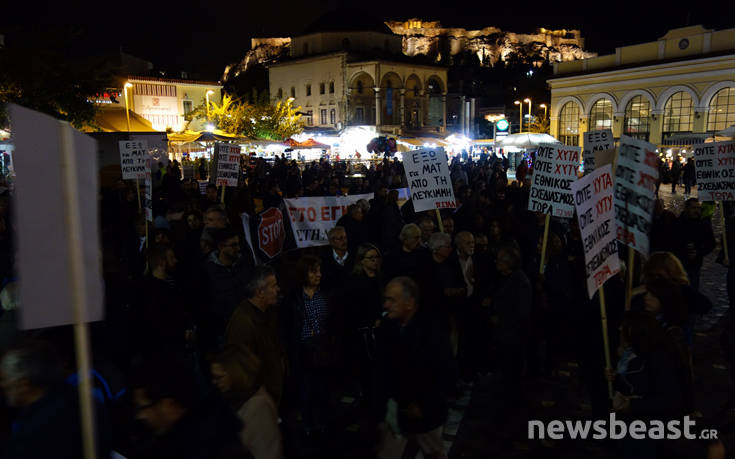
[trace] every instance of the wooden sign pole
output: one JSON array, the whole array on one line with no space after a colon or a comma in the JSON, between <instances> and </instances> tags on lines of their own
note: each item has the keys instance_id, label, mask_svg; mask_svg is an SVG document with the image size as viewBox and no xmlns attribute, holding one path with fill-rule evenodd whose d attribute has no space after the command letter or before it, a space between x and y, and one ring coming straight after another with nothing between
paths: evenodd
<instances>
[{"instance_id":1,"label":"wooden sign pole","mask_svg":"<svg viewBox=\"0 0 735 459\"><path fill-rule=\"evenodd\" d=\"M612 368L611 364L608 332L606 310L604 288L601 286L598 292L600 304L601 319L603 338L604 349L606 365L606 369L609 370ZM612 382L608 379L608 390L610 399L613 399L613 393Z\"/></svg>"},{"instance_id":2,"label":"wooden sign pole","mask_svg":"<svg viewBox=\"0 0 735 459\"><path fill-rule=\"evenodd\" d=\"M724 202L720 201L720 211L722 232L722 236L724 255L724 263L727 267L730 264L729 255L727 235L727 230L725 216L724 217L725 211Z\"/></svg>"},{"instance_id":3,"label":"wooden sign pole","mask_svg":"<svg viewBox=\"0 0 735 459\"><path fill-rule=\"evenodd\" d=\"M545 255L547 246L550 221L550 214L546 214L545 224L544 229L541 254L540 258L540 262L539 273L543 275L545 270Z\"/></svg>"},{"instance_id":4,"label":"wooden sign pole","mask_svg":"<svg viewBox=\"0 0 735 459\"><path fill-rule=\"evenodd\" d=\"M631 306L632 298L632 293L633 275L635 259L635 250L629 246L628 249L628 260L626 276L625 304L625 309L626 311L630 310Z\"/></svg>"}]
</instances>

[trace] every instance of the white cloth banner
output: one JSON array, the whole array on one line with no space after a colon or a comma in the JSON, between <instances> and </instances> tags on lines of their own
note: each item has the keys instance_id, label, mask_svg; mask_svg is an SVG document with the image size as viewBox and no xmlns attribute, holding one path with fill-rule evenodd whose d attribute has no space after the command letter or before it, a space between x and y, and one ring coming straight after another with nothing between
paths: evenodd
<instances>
[{"instance_id":1,"label":"white cloth banner","mask_svg":"<svg viewBox=\"0 0 735 459\"><path fill-rule=\"evenodd\" d=\"M327 245L328 241L327 232L335 226L340 217L346 214L348 207L361 199L371 200L374 194L370 194L352 195L337 197L308 197L284 200L288 211L296 242L299 248Z\"/></svg>"},{"instance_id":2,"label":"white cloth banner","mask_svg":"<svg viewBox=\"0 0 735 459\"><path fill-rule=\"evenodd\" d=\"M659 157L653 144L622 135L616 161L614 201L617 225L617 239L647 257L649 253L649 235L656 195L656 185L658 178L658 171Z\"/></svg>"},{"instance_id":3,"label":"white cloth banner","mask_svg":"<svg viewBox=\"0 0 735 459\"><path fill-rule=\"evenodd\" d=\"M572 218L574 211L574 202L571 190L571 184L576 181L580 158L581 148L568 146L560 144L543 144L538 147L533 167L532 182L528 210L551 215L555 217Z\"/></svg>"},{"instance_id":4,"label":"white cloth banner","mask_svg":"<svg viewBox=\"0 0 735 459\"><path fill-rule=\"evenodd\" d=\"M232 186L237 187L240 168L240 147L217 142L216 146L217 172L216 185Z\"/></svg>"},{"instance_id":5,"label":"white cloth banner","mask_svg":"<svg viewBox=\"0 0 735 459\"><path fill-rule=\"evenodd\" d=\"M584 251L588 294L591 299L597 290L610 278L620 271L616 233L616 226L613 199L614 186L610 163L594 170L593 172L573 183L571 187L574 197L578 220L581 233Z\"/></svg>"},{"instance_id":6,"label":"white cloth banner","mask_svg":"<svg viewBox=\"0 0 735 459\"><path fill-rule=\"evenodd\" d=\"M697 190L700 201L735 201L735 142L730 141L699 145L694 148L694 157L695 161Z\"/></svg>"},{"instance_id":7,"label":"white cloth banner","mask_svg":"<svg viewBox=\"0 0 735 459\"><path fill-rule=\"evenodd\" d=\"M411 194L411 198L416 212L428 210L447 208L457 208L449 172L447 156L443 148L435 149L427 149L413 150L403 154L403 163Z\"/></svg>"},{"instance_id":8,"label":"white cloth banner","mask_svg":"<svg viewBox=\"0 0 735 459\"><path fill-rule=\"evenodd\" d=\"M134 140L128 141L119 141L119 146L121 161L121 165L122 175L124 180L133 179L144 179L146 173L145 169L148 156L148 146L146 141Z\"/></svg>"},{"instance_id":9,"label":"white cloth banner","mask_svg":"<svg viewBox=\"0 0 735 459\"><path fill-rule=\"evenodd\" d=\"M595 169L603 166L607 164L612 164L615 157L615 145L613 135L609 128L604 130L599 130L589 131L584 133L584 147L582 156L585 175L591 172Z\"/></svg>"}]
</instances>

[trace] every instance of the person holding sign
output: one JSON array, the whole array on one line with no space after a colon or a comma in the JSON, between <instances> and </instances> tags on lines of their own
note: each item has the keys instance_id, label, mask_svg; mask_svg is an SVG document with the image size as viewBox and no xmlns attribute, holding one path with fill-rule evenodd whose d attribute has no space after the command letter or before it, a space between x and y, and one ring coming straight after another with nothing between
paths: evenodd
<instances>
[{"instance_id":1,"label":"person holding sign","mask_svg":"<svg viewBox=\"0 0 735 459\"><path fill-rule=\"evenodd\" d=\"M687 272L691 285L695 290L699 290L700 273L704 257L713 251L716 246L710 217L702 217L702 206L697 198L690 198L685 203L684 210L678 219L674 235L674 253L682 262Z\"/></svg>"}]
</instances>

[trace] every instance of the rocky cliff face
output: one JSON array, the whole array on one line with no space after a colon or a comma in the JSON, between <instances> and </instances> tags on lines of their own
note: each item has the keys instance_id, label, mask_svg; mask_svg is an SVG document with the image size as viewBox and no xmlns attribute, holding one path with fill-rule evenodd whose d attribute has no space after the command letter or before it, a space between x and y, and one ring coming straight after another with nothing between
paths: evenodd
<instances>
[{"instance_id":1,"label":"rocky cliff face","mask_svg":"<svg viewBox=\"0 0 735 459\"><path fill-rule=\"evenodd\" d=\"M476 55L482 66L494 66L500 62L507 62L513 57L540 67L545 63L568 61L596 57L596 53L584 51L584 41L579 30L548 30L543 28L537 29L536 34L519 34L503 31L495 27L488 27L478 30L468 30L461 28L443 28L439 22L413 19L406 21L389 21L385 23L393 33L403 37L403 53L408 56L426 56L438 63L452 64L459 55L465 56L469 53ZM254 38L251 43L251 48L241 62L226 69L223 80L246 70L253 64L267 64L289 55L291 38Z\"/></svg>"}]
</instances>

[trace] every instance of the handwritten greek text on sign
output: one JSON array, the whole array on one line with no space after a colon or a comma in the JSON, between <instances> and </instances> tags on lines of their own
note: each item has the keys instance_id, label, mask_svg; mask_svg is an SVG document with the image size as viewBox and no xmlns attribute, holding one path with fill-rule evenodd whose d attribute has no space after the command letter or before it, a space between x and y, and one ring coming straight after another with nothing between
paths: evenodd
<instances>
[{"instance_id":1,"label":"handwritten greek text on sign","mask_svg":"<svg viewBox=\"0 0 735 459\"><path fill-rule=\"evenodd\" d=\"M570 186L577 178L577 172L579 165L581 148L577 147L571 147L559 144L541 144L538 149L533 167L532 183L528 210L548 214L558 217L572 218L574 210L574 204Z\"/></svg>"},{"instance_id":2,"label":"handwritten greek text on sign","mask_svg":"<svg viewBox=\"0 0 735 459\"><path fill-rule=\"evenodd\" d=\"M728 141L706 144L694 148L694 155L697 187L700 201L735 201L735 142Z\"/></svg>"},{"instance_id":3,"label":"handwritten greek text on sign","mask_svg":"<svg viewBox=\"0 0 735 459\"><path fill-rule=\"evenodd\" d=\"M417 150L408 152L403 155L403 161L414 207L417 212L434 209L456 207L452 184L449 175L447 156L442 148Z\"/></svg>"},{"instance_id":4,"label":"handwritten greek text on sign","mask_svg":"<svg viewBox=\"0 0 735 459\"><path fill-rule=\"evenodd\" d=\"M597 169L590 174L572 184L572 190L574 197L576 210L584 248L588 294L591 299L594 294L605 281L620 271L615 226L615 216L613 202L613 192L614 188L610 163Z\"/></svg>"},{"instance_id":5,"label":"handwritten greek text on sign","mask_svg":"<svg viewBox=\"0 0 735 459\"><path fill-rule=\"evenodd\" d=\"M152 159L148 158L145 161L145 172L144 176L145 180L144 205L146 220L153 222L152 203L152 176L151 171Z\"/></svg>"},{"instance_id":6,"label":"handwritten greek text on sign","mask_svg":"<svg viewBox=\"0 0 735 459\"><path fill-rule=\"evenodd\" d=\"M120 141L119 145L121 160L121 165L122 175L124 180L133 179L145 179L145 163L148 156L148 146L146 141Z\"/></svg>"},{"instance_id":7,"label":"handwritten greek text on sign","mask_svg":"<svg viewBox=\"0 0 735 459\"><path fill-rule=\"evenodd\" d=\"M614 200L618 234L617 239L641 253L647 256L649 252L649 233L655 202L655 193L658 176L658 169L659 157L655 151L655 146L649 143L628 137L624 135L620 141L617 158Z\"/></svg>"},{"instance_id":8,"label":"handwritten greek text on sign","mask_svg":"<svg viewBox=\"0 0 735 459\"><path fill-rule=\"evenodd\" d=\"M237 187L240 169L240 147L219 143L216 145L217 163L217 172L216 185L233 186Z\"/></svg>"},{"instance_id":9,"label":"handwritten greek text on sign","mask_svg":"<svg viewBox=\"0 0 735 459\"><path fill-rule=\"evenodd\" d=\"M589 131L584 133L584 141L583 160L585 173L591 172L595 169L613 162L615 154L615 147L613 135L610 129L600 130Z\"/></svg>"}]
</instances>

